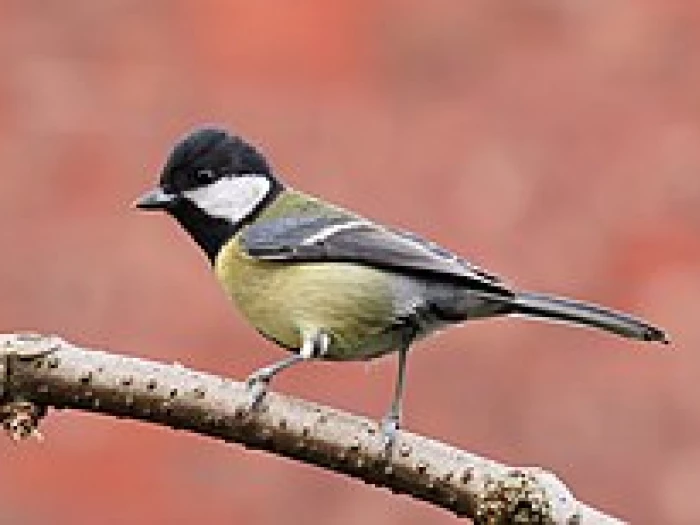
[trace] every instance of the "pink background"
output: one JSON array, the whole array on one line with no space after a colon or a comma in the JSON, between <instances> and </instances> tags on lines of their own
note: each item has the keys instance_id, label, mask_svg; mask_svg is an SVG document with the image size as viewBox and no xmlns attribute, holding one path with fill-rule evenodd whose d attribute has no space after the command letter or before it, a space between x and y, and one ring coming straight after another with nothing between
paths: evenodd
<instances>
[{"instance_id":1,"label":"pink background","mask_svg":"<svg viewBox=\"0 0 700 525\"><path fill-rule=\"evenodd\" d=\"M171 143L186 130L201 122L221 123L261 144L287 182L383 221L415 230L525 287L592 299L648 317L672 331L675 343L671 349L620 340L596 333L515 321L474 323L419 344L410 358L405 421L410 429L516 465L540 465L559 473L583 500L637 523L692 524L700 520L700 353L700 6L690 1L609 2L472 0L239 2L6 0L0 3L0 240L0 321L5 332L29 329L60 334L75 342L168 361L239 378L283 355L235 314L210 275L206 260L170 219L133 212L130 202L153 182ZM79 413L54 413L44 424L46 443L0 441L0 524L78 523L447 524L454 518L427 505L303 465L167 429ZM388 358L371 364L309 364L280 377L275 389L375 417L383 414L391 395L396 362Z\"/></svg>"}]
</instances>

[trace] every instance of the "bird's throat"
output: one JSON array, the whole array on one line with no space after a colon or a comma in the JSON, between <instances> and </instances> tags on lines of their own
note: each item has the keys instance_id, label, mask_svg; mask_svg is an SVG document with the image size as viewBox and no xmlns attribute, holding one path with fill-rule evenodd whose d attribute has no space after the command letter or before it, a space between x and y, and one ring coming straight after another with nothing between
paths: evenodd
<instances>
[{"instance_id":1,"label":"bird's throat","mask_svg":"<svg viewBox=\"0 0 700 525\"><path fill-rule=\"evenodd\" d=\"M232 223L224 219L209 216L193 204L187 201L183 202L169 212L190 236L200 247L205 253L213 265L219 251L226 243L240 229L241 225Z\"/></svg>"}]
</instances>

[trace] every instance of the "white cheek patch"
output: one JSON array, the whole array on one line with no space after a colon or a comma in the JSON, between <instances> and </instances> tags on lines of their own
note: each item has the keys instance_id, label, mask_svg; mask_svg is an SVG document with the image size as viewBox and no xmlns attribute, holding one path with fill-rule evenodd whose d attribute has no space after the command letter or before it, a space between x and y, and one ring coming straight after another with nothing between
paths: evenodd
<instances>
[{"instance_id":1,"label":"white cheek patch","mask_svg":"<svg viewBox=\"0 0 700 525\"><path fill-rule=\"evenodd\" d=\"M224 177L206 186L183 192L183 195L210 216L228 220L235 223L242 220L252 213L268 194L271 188L271 184L267 177L251 175L236 177Z\"/></svg>"}]
</instances>

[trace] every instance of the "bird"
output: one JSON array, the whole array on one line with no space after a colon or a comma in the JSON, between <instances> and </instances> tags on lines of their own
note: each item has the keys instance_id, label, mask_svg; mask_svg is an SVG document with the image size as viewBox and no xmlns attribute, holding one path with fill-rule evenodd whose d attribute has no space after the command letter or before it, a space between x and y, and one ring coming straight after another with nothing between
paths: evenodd
<instances>
[{"instance_id":1,"label":"bird","mask_svg":"<svg viewBox=\"0 0 700 525\"><path fill-rule=\"evenodd\" d=\"M274 376L298 363L311 360L346 361L370 360L393 352L398 354L398 368L391 405L381 424L381 437L388 450L394 446L400 426L408 355L412 344L442 329L476 319L516 316L598 329L633 340L670 343L666 332L642 319L601 306L557 296L520 290L483 268L414 233L378 223L339 206L293 188L284 181L259 149L238 135L216 124L195 128L176 142L160 171L158 184L135 201L137 209L164 212L175 219L205 254L216 277L228 297L262 336L291 352L285 358L256 370L246 379L251 411L260 406Z\"/></svg>"}]
</instances>

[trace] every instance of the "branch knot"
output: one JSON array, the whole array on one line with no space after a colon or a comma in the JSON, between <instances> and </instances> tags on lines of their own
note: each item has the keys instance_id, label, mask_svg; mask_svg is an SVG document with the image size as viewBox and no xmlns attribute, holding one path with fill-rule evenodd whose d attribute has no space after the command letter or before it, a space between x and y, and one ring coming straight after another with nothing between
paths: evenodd
<instances>
[{"instance_id":1,"label":"branch knot","mask_svg":"<svg viewBox=\"0 0 700 525\"><path fill-rule=\"evenodd\" d=\"M46 413L46 407L23 399L12 391L12 372L17 360L27 361L42 358L58 350L64 342L56 336L44 336L34 333L0 334L0 423L14 442L31 437L41 440L42 436L38 430L38 422Z\"/></svg>"}]
</instances>

